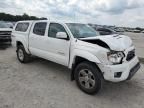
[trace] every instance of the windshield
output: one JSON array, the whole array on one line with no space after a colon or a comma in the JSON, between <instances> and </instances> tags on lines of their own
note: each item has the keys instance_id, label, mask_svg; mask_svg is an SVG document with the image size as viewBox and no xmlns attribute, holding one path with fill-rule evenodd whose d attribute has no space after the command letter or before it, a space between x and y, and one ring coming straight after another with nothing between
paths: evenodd
<instances>
[{"instance_id":1,"label":"windshield","mask_svg":"<svg viewBox=\"0 0 144 108\"><path fill-rule=\"evenodd\" d=\"M6 24L1 22L0 24L0 28L8 28L10 27Z\"/></svg>"},{"instance_id":2,"label":"windshield","mask_svg":"<svg viewBox=\"0 0 144 108\"><path fill-rule=\"evenodd\" d=\"M98 35L99 35L95 30L86 24L71 23L70 23L67 23L67 25L74 37L75 38L81 38L94 37Z\"/></svg>"}]
</instances>

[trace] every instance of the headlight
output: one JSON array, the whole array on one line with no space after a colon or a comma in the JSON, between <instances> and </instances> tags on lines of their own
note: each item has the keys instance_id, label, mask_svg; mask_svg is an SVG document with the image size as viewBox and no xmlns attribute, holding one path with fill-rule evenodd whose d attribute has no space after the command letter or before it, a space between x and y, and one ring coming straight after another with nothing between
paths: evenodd
<instances>
[{"instance_id":1,"label":"headlight","mask_svg":"<svg viewBox=\"0 0 144 108\"><path fill-rule=\"evenodd\" d=\"M107 55L109 62L111 62L113 64L120 64L121 63L123 58L124 58L124 53L122 52L110 51L112 52L108 52Z\"/></svg>"}]
</instances>

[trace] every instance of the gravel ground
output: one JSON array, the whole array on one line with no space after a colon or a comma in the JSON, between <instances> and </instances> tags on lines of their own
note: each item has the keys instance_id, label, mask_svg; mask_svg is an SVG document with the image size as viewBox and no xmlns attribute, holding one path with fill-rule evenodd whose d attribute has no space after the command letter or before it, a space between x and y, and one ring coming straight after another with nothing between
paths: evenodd
<instances>
[{"instance_id":1,"label":"gravel ground","mask_svg":"<svg viewBox=\"0 0 144 108\"><path fill-rule=\"evenodd\" d=\"M15 49L11 47L9 48L0 50L0 108L144 108L144 76L143 72L144 68L144 64L141 64L141 68L138 73L134 76L132 80L124 82L119 83L115 83L105 82L103 87L101 91L97 95L91 96L84 93L78 89L74 81L72 83L70 80L70 71L66 68L60 65L56 64L52 62L41 59L36 59L32 62L27 64L23 64L19 63L16 57Z\"/></svg>"},{"instance_id":2,"label":"gravel ground","mask_svg":"<svg viewBox=\"0 0 144 108\"><path fill-rule=\"evenodd\" d=\"M144 58L144 42L143 44L144 40L144 33L132 33L128 32L124 34L130 37L132 38L130 39L132 39L134 44L136 48L136 52L137 54L140 58Z\"/></svg>"}]
</instances>

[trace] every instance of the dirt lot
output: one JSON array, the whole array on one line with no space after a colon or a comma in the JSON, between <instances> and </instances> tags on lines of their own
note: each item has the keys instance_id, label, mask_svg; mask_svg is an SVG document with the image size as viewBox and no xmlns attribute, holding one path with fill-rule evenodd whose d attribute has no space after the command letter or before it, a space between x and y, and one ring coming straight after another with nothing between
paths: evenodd
<instances>
[{"instance_id":1,"label":"dirt lot","mask_svg":"<svg viewBox=\"0 0 144 108\"><path fill-rule=\"evenodd\" d=\"M126 33L124 34L131 37L136 48L136 52L137 54L140 58L144 58L144 33Z\"/></svg>"},{"instance_id":2,"label":"dirt lot","mask_svg":"<svg viewBox=\"0 0 144 108\"><path fill-rule=\"evenodd\" d=\"M14 48L11 47L4 50L2 48L0 51L0 108L144 108L144 76L143 72L144 68L144 64L141 64L141 68L138 73L134 76L132 80L125 82L118 83L114 84L106 81L103 87L99 94L92 96L86 94L79 90L76 85L74 81L72 83L70 80L70 71L66 68L60 65L41 59L37 59L32 62L28 64L22 64L18 62L16 56ZM138 50L138 55L142 57L144 52L142 43L140 44L141 39L137 39L133 34L134 41Z\"/></svg>"}]
</instances>

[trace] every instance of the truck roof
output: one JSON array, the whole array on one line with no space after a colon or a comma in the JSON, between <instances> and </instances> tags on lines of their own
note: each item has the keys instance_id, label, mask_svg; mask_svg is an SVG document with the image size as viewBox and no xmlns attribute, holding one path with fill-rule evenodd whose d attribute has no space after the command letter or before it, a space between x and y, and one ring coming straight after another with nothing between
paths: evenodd
<instances>
[{"instance_id":1,"label":"truck roof","mask_svg":"<svg viewBox=\"0 0 144 108\"><path fill-rule=\"evenodd\" d=\"M67 23L77 23L86 24L88 23L84 23L73 21L64 21L52 20L25 20L23 21L19 21L16 23L25 22L51 22L64 23L64 24Z\"/></svg>"}]
</instances>

